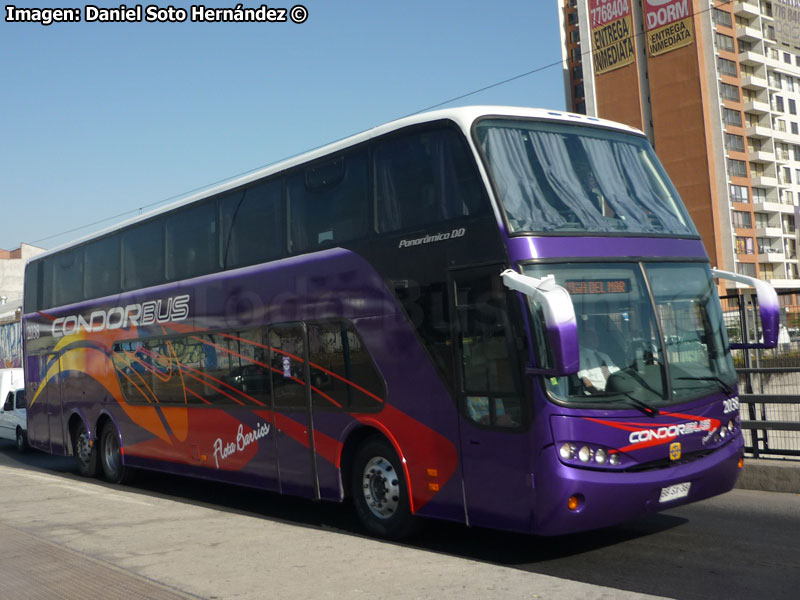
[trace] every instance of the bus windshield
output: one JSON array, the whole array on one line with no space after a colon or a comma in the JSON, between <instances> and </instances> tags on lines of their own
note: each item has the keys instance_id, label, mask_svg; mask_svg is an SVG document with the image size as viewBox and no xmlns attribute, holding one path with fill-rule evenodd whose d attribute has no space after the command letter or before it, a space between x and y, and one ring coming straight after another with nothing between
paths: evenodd
<instances>
[{"instance_id":1,"label":"bus windshield","mask_svg":"<svg viewBox=\"0 0 800 600\"><path fill-rule=\"evenodd\" d=\"M525 268L525 274L535 277L553 274L557 282L570 292L577 317L580 351L580 369L574 376L547 379L550 394L559 400L593 407L614 408L630 408L631 404L656 407L674 404L719 392L732 393L737 381L714 285L707 264L663 263L569 263L532 265Z\"/></svg>"},{"instance_id":2,"label":"bus windshield","mask_svg":"<svg viewBox=\"0 0 800 600\"><path fill-rule=\"evenodd\" d=\"M694 236L698 235L678 196L646 138L607 129L520 119L485 119L477 124L475 134L493 181L496 192L505 211L510 233L577 232Z\"/></svg>"}]
</instances>

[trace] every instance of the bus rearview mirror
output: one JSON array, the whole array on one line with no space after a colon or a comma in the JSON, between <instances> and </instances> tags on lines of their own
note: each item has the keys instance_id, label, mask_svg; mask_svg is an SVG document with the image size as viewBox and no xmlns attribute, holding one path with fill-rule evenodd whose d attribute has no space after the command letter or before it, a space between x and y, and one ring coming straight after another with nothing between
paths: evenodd
<instances>
[{"instance_id":1,"label":"bus rearview mirror","mask_svg":"<svg viewBox=\"0 0 800 600\"><path fill-rule=\"evenodd\" d=\"M757 343L731 343L730 348L735 349L762 349L775 348L778 343L780 310L777 295L773 287L765 281L739 274L712 268L711 272L713 277L745 284L756 290L761 322L762 340Z\"/></svg>"},{"instance_id":2,"label":"bus rearview mirror","mask_svg":"<svg viewBox=\"0 0 800 600\"><path fill-rule=\"evenodd\" d=\"M551 364L536 371L555 376L563 376L576 373L579 368L579 355L577 325L573 303L567 290L556 283L554 275L548 275L542 278L535 278L524 275L508 268L501 275L504 285L510 289L521 292L532 300L534 306L540 306L551 357Z\"/></svg>"}]
</instances>

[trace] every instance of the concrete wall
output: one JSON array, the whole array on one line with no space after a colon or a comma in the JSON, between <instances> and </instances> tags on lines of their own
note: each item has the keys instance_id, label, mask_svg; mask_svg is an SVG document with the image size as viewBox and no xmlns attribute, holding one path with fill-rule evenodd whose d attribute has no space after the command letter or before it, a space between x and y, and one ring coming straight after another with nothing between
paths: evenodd
<instances>
[{"instance_id":1,"label":"concrete wall","mask_svg":"<svg viewBox=\"0 0 800 600\"><path fill-rule=\"evenodd\" d=\"M26 261L30 258L45 251L44 249L26 244L22 244L18 250L10 252L4 252L8 258L0 256L0 296L6 296L9 302L21 299L23 294L24 269Z\"/></svg>"}]
</instances>

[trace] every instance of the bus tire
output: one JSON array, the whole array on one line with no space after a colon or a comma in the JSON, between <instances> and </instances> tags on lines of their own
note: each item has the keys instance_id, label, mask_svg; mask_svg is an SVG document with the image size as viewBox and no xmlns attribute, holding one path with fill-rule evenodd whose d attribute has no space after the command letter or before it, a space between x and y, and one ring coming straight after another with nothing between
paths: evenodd
<instances>
[{"instance_id":1,"label":"bus tire","mask_svg":"<svg viewBox=\"0 0 800 600\"><path fill-rule=\"evenodd\" d=\"M382 437L370 437L361 444L354 457L351 485L351 490L357 516L369 533L378 537L389 539L400 539L408 537L417 530L417 520L411 514L407 482L399 459L392 446Z\"/></svg>"},{"instance_id":2,"label":"bus tire","mask_svg":"<svg viewBox=\"0 0 800 600\"><path fill-rule=\"evenodd\" d=\"M29 448L25 431L21 427L17 427L16 432L16 447L18 452L22 453L26 452Z\"/></svg>"},{"instance_id":3,"label":"bus tire","mask_svg":"<svg viewBox=\"0 0 800 600\"><path fill-rule=\"evenodd\" d=\"M84 477L95 477L98 473L98 462L96 444L92 444L88 431L81 419L75 427L72 437L73 453L75 460L78 473Z\"/></svg>"},{"instance_id":4,"label":"bus tire","mask_svg":"<svg viewBox=\"0 0 800 600\"><path fill-rule=\"evenodd\" d=\"M104 479L110 483L119 484L125 483L130 479L131 469L123 465L121 446L119 436L115 426L111 422L107 422L101 431L100 455L99 459Z\"/></svg>"}]
</instances>

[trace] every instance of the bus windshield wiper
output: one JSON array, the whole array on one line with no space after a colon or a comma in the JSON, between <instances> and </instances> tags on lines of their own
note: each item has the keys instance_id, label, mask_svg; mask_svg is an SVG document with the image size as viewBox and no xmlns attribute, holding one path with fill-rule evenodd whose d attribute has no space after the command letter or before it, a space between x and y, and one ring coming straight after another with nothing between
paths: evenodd
<instances>
[{"instance_id":1,"label":"bus windshield wiper","mask_svg":"<svg viewBox=\"0 0 800 600\"><path fill-rule=\"evenodd\" d=\"M623 396L619 400L636 408L648 416L653 417L658 416L660 413L659 409L644 401L633 396L626 392L604 392L592 394L592 397L605 397L609 398L615 396Z\"/></svg>"},{"instance_id":2,"label":"bus windshield wiper","mask_svg":"<svg viewBox=\"0 0 800 600\"><path fill-rule=\"evenodd\" d=\"M675 378L681 380L713 381L719 383L727 395L735 393L735 389L723 380L717 376L711 376L685 376Z\"/></svg>"},{"instance_id":3,"label":"bus windshield wiper","mask_svg":"<svg viewBox=\"0 0 800 600\"><path fill-rule=\"evenodd\" d=\"M660 412L659 409L642 400L639 399L627 393L624 393L624 397L628 400L629 403L640 410L645 414L651 417L659 416Z\"/></svg>"}]
</instances>

